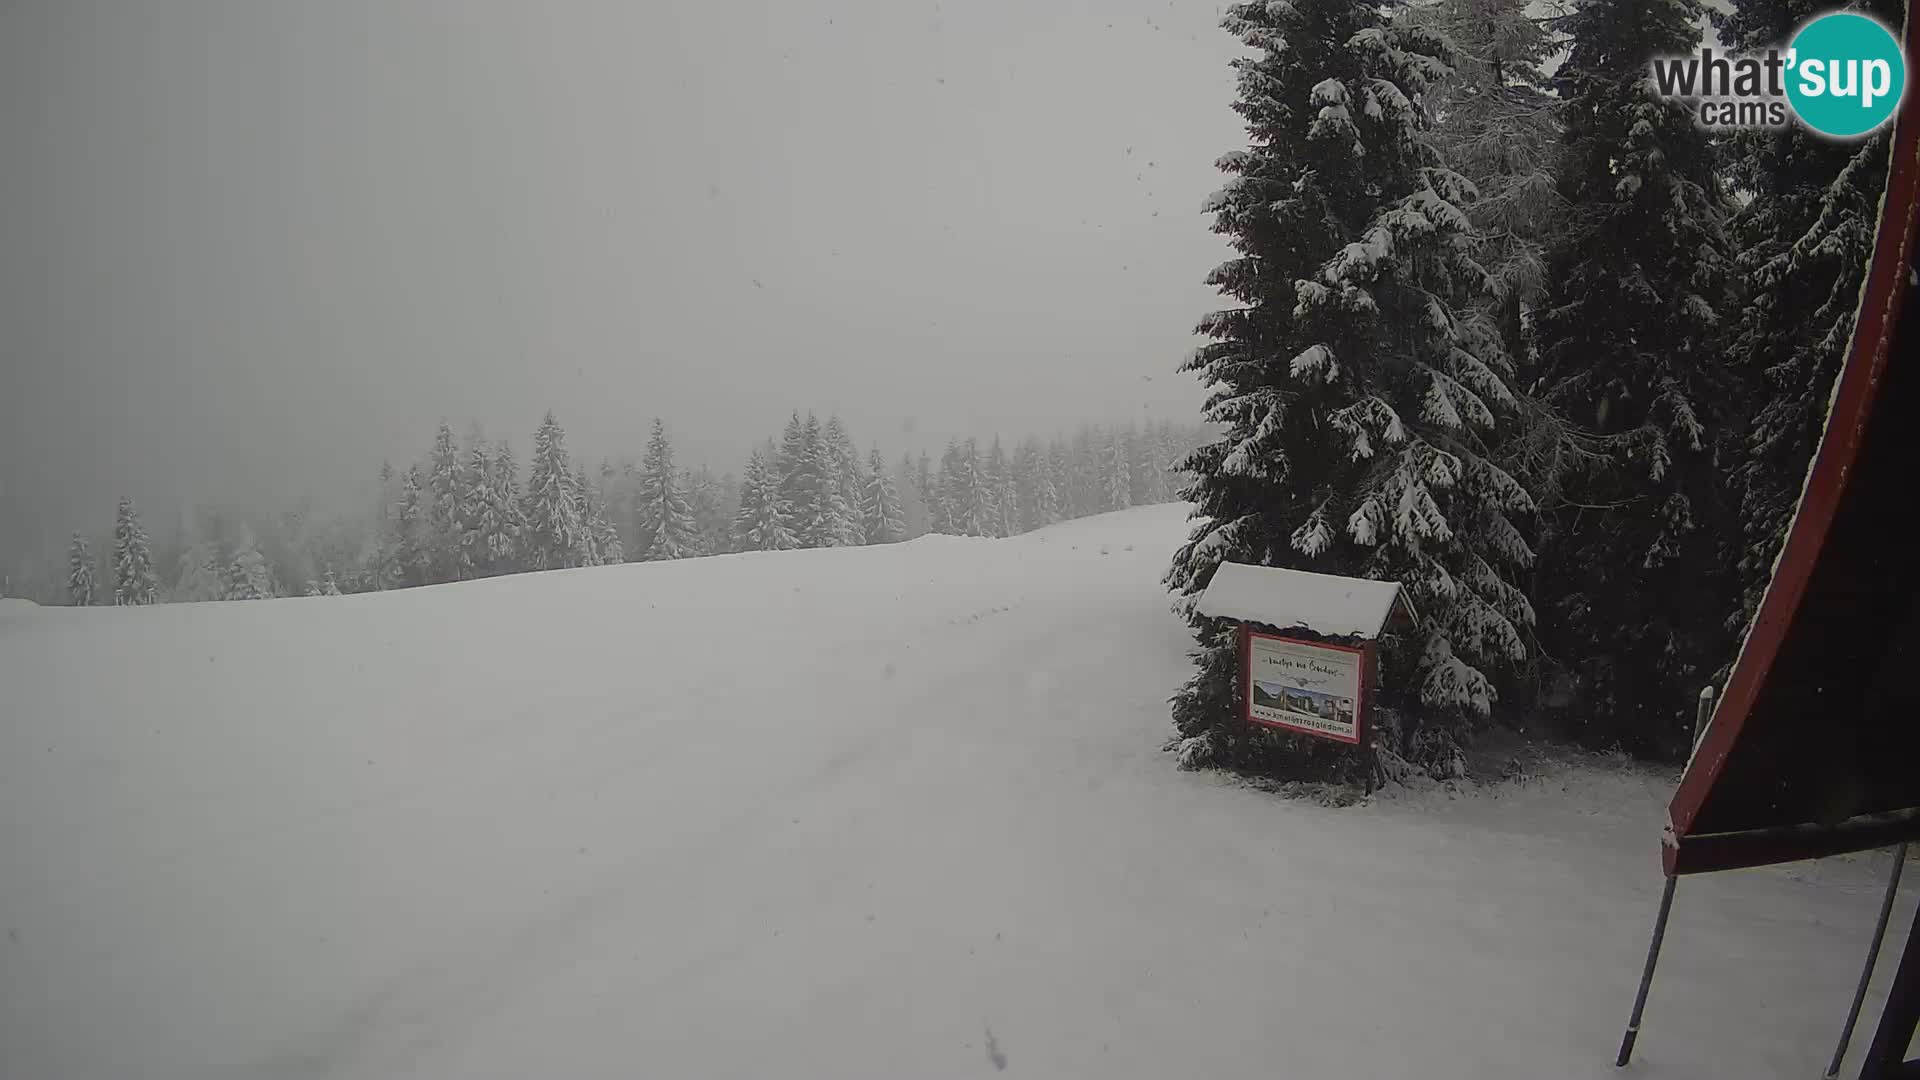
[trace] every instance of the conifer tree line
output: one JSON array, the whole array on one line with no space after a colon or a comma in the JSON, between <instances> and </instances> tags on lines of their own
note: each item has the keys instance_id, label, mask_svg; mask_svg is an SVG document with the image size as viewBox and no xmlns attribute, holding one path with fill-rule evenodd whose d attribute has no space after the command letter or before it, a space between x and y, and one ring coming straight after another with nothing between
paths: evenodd
<instances>
[{"instance_id":1,"label":"conifer tree line","mask_svg":"<svg viewBox=\"0 0 1920 1080\"><path fill-rule=\"evenodd\" d=\"M1166 423L1083 427L1071 436L1026 439L1010 449L1000 439L952 441L935 463L925 451L890 462L875 445L862 454L842 420L794 412L780 436L749 450L739 477L679 463L665 422L654 419L639 459L603 460L591 467L571 456L562 424L549 412L535 431L524 469L510 442L490 440L477 426L458 439L445 421L436 429L424 459L399 468L382 462L374 504L363 515L317 521L298 511L263 519L202 507L158 555L131 499L121 499L106 566L88 535L75 533L68 551L65 602L78 606L328 595L414 587L524 572L752 551L893 543L931 532L1002 538L1072 517L1175 499L1181 484L1173 466L1203 440L1200 426Z\"/></svg>"},{"instance_id":2,"label":"conifer tree line","mask_svg":"<svg viewBox=\"0 0 1920 1080\"><path fill-rule=\"evenodd\" d=\"M1697 0L1572 0L1553 18L1535 18L1522 0L1261 0L1231 5L1222 25L1252 50L1233 62L1248 143L1217 161L1227 181L1203 208L1235 253L1208 278L1227 302L1197 328L1208 341L1185 364L1211 391L1204 412L1218 433L1181 463L1193 476L1194 525L1166 575L1196 632L1195 672L1171 701L1181 764L1338 779L1463 772L1471 736L1493 725L1546 725L1556 734L1654 756L1685 753L1697 691L1724 676L1765 587L1799 495L1852 325L1887 170L1887 133L1848 143L1786 129L1710 134L1685 105L1652 93L1649 59L1698 50L1706 7ZM1257 729L1238 720L1232 627L1192 613L1191 601L1227 560L1403 582L1422 621L1382 655L1382 728L1372 753ZM1806 0L1735 0L1712 16L1723 46L1737 53L1782 43L1818 6ZM1872 0L1861 8L1898 28L1900 6Z\"/></svg>"}]
</instances>

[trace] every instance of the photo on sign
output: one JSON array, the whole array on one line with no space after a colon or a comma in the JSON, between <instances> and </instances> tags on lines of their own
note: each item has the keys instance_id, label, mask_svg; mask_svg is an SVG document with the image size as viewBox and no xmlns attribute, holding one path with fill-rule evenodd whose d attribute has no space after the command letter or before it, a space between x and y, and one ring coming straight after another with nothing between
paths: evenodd
<instances>
[{"instance_id":1,"label":"photo on sign","mask_svg":"<svg viewBox=\"0 0 1920 1080\"><path fill-rule=\"evenodd\" d=\"M1254 701L1256 705L1288 712L1309 719L1333 720L1337 722L1351 723L1353 714L1353 699L1339 697L1326 693L1255 680Z\"/></svg>"}]
</instances>

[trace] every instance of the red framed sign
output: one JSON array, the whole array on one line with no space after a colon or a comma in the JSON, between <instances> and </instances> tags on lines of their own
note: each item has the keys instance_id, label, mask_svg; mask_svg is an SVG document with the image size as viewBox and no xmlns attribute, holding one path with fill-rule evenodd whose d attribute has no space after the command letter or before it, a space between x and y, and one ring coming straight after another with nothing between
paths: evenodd
<instances>
[{"instance_id":1,"label":"red framed sign","mask_svg":"<svg viewBox=\"0 0 1920 1080\"><path fill-rule=\"evenodd\" d=\"M1374 661L1372 645L1349 646L1303 640L1255 632L1243 623L1240 628L1241 677L1245 719L1252 723L1357 746L1365 745L1368 735L1368 695Z\"/></svg>"}]
</instances>

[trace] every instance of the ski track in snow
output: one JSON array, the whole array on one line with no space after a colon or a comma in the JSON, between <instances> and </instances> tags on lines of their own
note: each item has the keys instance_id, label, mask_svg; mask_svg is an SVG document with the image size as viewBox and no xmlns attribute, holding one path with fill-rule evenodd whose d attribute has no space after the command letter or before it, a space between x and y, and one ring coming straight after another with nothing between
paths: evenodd
<instances>
[{"instance_id":1,"label":"ski track in snow","mask_svg":"<svg viewBox=\"0 0 1920 1080\"><path fill-rule=\"evenodd\" d=\"M1170 733L1165 700L1187 674L1189 639L1157 581L1183 531L1184 508L1163 505L1081 520L1001 542L935 536L891 547L762 554L551 573L369 596L0 614L0 1073L7 1078L992 1076L1081 1077L1608 1077L1660 889L1657 835L1672 777L1643 769L1583 769L1474 793L1398 792L1346 810L1275 798L1216 775L1178 773L1159 747ZM1829 1052L1871 928L1885 860L1861 857L1683 881L1631 1076L1815 1076Z\"/></svg>"}]
</instances>

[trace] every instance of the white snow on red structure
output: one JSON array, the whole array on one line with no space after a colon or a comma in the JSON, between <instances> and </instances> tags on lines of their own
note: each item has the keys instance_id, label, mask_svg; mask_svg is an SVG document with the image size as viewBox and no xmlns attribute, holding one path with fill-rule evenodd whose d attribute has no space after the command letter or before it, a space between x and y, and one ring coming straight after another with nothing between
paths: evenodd
<instances>
[{"instance_id":1,"label":"white snow on red structure","mask_svg":"<svg viewBox=\"0 0 1920 1080\"><path fill-rule=\"evenodd\" d=\"M1400 584L1280 568L1222 562L1194 608L1204 616L1262 623L1284 628L1302 627L1322 635L1376 637L1389 625L1411 624L1417 617Z\"/></svg>"}]
</instances>

